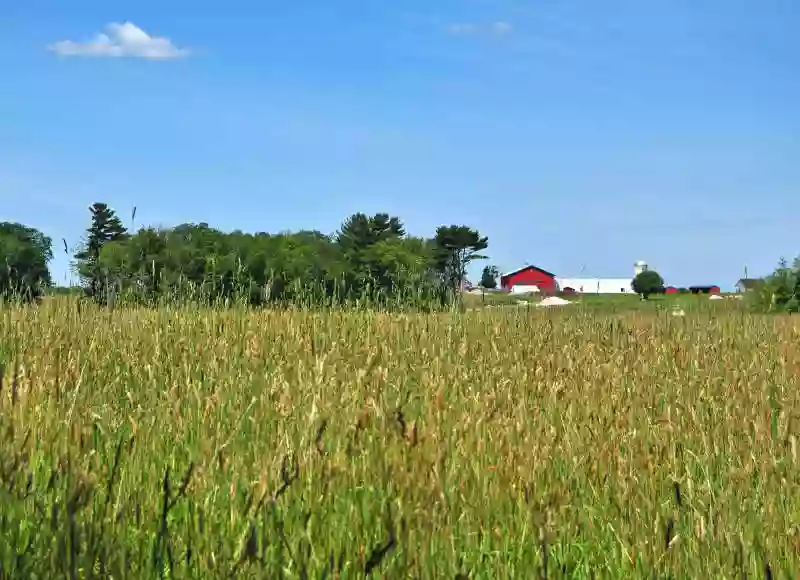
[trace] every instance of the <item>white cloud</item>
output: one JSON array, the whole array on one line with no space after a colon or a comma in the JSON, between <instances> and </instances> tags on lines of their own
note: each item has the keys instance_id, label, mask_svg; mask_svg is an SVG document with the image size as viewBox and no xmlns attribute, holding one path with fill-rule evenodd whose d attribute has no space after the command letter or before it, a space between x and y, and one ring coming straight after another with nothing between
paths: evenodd
<instances>
[{"instance_id":1,"label":"white cloud","mask_svg":"<svg viewBox=\"0 0 800 580\"><path fill-rule=\"evenodd\" d=\"M510 23L503 21L495 21L490 27L492 32L498 35L506 35L511 33L513 29L512 25Z\"/></svg>"},{"instance_id":2,"label":"white cloud","mask_svg":"<svg viewBox=\"0 0 800 580\"><path fill-rule=\"evenodd\" d=\"M58 41L48 46L48 49L62 56L106 57L132 57L153 60L165 60L181 58L189 55L189 50L178 48L166 37L152 37L131 22L123 23L111 23L107 25L104 33L97 34L92 40L84 42L77 42L69 40Z\"/></svg>"},{"instance_id":3,"label":"white cloud","mask_svg":"<svg viewBox=\"0 0 800 580\"><path fill-rule=\"evenodd\" d=\"M510 23L503 21L496 21L487 25L483 25L478 23L466 22L449 24L448 29L449 33L456 36L473 36L485 33L496 36L505 36L509 34L514 30Z\"/></svg>"}]
</instances>

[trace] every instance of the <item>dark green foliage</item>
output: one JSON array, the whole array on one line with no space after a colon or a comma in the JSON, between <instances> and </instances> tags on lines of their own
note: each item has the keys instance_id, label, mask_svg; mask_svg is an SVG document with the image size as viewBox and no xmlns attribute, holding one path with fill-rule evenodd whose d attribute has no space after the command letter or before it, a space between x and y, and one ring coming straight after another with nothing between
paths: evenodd
<instances>
[{"instance_id":1,"label":"dark green foliage","mask_svg":"<svg viewBox=\"0 0 800 580\"><path fill-rule=\"evenodd\" d=\"M497 286L497 278L499 274L498 269L494 266L487 266L483 268L480 282L480 286L487 289L495 289Z\"/></svg>"},{"instance_id":2,"label":"dark green foliage","mask_svg":"<svg viewBox=\"0 0 800 580\"><path fill-rule=\"evenodd\" d=\"M0 299L17 298L27 300L35 300L52 284L47 264L52 258L52 240L36 229L12 222L0 222Z\"/></svg>"},{"instance_id":3,"label":"dark green foliage","mask_svg":"<svg viewBox=\"0 0 800 580\"><path fill-rule=\"evenodd\" d=\"M75 266L83 284L87 295L95 300L104 300L107 291L106 286L107 275L102 269L98 259L105 244L122 240L127 237L127 231L113 210L104 203L96 201L89 209L91 216L91 224L87 231L87 239L75 256Z\"/></svg>"},{"instance_id":4,"label":"dark green foliage","mask_svg":"<svg viewBox=\"0 0 800 580\"><path fill-rule=\"evenodd\" d=\"M650 270L645 270L636 276L633 280L632 285L633 289L636 293L640 294L645 298L652 294L664 293L664 283L663 279L656 271Z\"/></svg>"},{"instance_id":5,"label":"dark green foliage","mask_svg":"<svg viewBox=\"0 0 800 580\"><path fill-rule=\"evenodd\" d=\"M435 239L408 236L400 219L381 212L370 217L359 212L348 218L333 237L315 230L275 234L261 233L223 232L204 224L185 223L172 228L145 227L129 234L113 210L99 201L90 207L91 223L84 242L73 258L86 296L105 304L124 302L143 304L188 303L266 305L311 307L348 305L393 308L437 309L451 304L468 263L487 247L487 239L465 226L439 227ZM22 226L9 223L0 248L7 264L2 290L38 295L32 288L50 284L47 262L51 257L50 239Z\"/></svg>"},{"instance_id":6,"label":"dark green foliage","mask_svg":"<svg viewBox=\"0 0 800 580\"><path fill-rule=\"evenodd\" d=\"M403 238L406 234L404 227L399 218L390 216L384 213L379 213L371 218L362 213L357 213L346 219L336 237L336 240L344 253L349 255L356 254L373 245L382 241Z\"/></svg>"},{"instance_id":7,"label":"dark green foliage","mask_svg":"<svg viewBox=\"0 0 800 580\"><path fill-rule=\"evenodd\" d=\"M254 306L270 304L303 306L368 305L386 308L402 307L437 308L448 305L454 295L441 270L441 247L433 240L408 236L399 218L379 213L371 217L358 213L347 219L334 237L315 231L273 234L262 233L222 232L205 223L180 225L170 229L143 228L134 234L104 243L94 264L95 271L101 273L104 296L115 300L124 299L149 304L182 301L237 303ZM483 237L478 245L487 246Z\"/></svg>"}]
</instances>

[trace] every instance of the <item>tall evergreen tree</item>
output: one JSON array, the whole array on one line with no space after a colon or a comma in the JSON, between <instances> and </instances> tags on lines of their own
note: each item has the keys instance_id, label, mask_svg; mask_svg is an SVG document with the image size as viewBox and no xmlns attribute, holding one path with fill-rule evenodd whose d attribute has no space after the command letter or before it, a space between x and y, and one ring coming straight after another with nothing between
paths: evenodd
<instances>
[{"instance_id":1,"label":"tall evergreen tree","mask_svg":"<svg viewBox=\"0 0 800 580\"><path fill-rule=\"evenodd\" d=\"M434 240L436 248L436 266L444 282L454 289L459 289L466 276L466 270L471 261L487 257L478 253L488 247L488 237L482 237L479 232L466 226L451 225L438 227Z\"/></svg>"},{"instance_id":2,"label":"tall evergreen tree","mask_svg":"<svg viewBox=\"0 0 800 580\"><path fill-rule=\"evenodd\" d=\"M103 296L105 285L104 277L99 265L99 258L101 250L107 243L123 240L128 236L127 231L113 209L109 208L107 204L100 202L96 202L89 207L91 218L91 224L87 231L86 241L75 255L75 266L88 296L97 299Z\"/></svg>"},{"instance_id":3,"label":"tall evergreen tree","mask_svg":"<svg viewBox=\"0 0 800 580\"><path fill-rule=\"evenodd\" d=\"M353 285L360 293L368 284L375 289L375 285L384 290L391 285L391 272L384 260L386 252L380 250L385 244L399 241L405 238L406 232L401 220L386 213L377 213L371 217L361 213L356 213L346 219L335 238L348 264L353 281Z\"/></svg>"},{"instance_id":4,"label":"tall evergreen tree","mask_svg":"<svg viewBox=\"0 0 800 580\"><path fill-rule=\"evenodd\" d=\"M336 237L336 241L347 254L353 254L364 250L373 244L390 239L398 239L404 237L406 233L400 218L392 217L385 213L378 213L371 217L361 213L357 213L346 219Z\"/></svg>"}]
</instances>

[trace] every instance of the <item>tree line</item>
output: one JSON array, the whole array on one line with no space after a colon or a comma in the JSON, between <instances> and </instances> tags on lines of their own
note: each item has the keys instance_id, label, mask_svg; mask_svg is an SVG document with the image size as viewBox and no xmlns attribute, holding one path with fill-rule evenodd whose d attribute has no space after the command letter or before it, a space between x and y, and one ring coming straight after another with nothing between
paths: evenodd
<instances>
[{"instance_id":1,"label":"tree line","mask_svg":"<svg viewBox=\"0 0 800 580\"><path fill-rule=\"evenodd\" d=\"M73 257L72 266L79 278L84 296L103 304L125 301L147 304L184 301L235 302L257 306L272 303L295 304L363 304L431 307L448 305L457 295L471 261L486 258L481 252L488 247L488 238L466 225L441 225L432 238L409 236L401 219L382 212L371 216L359 212L346 219L332 236L315 230L279 233L223 232L204 223L186 223L170 228L143 227L134 232L125 227L116 212L105 203L96 202L89 209L89 228ZM0 259L6 266L0 277L0 296L33 300L53 287L48 263L52 258L52 239L35 229L16 223L1 223L0 228Z\"/></svg>"},{"instance_id":2,"label":"tree line","mask_svg":"<svg viewBox=\"0 0 800 580\"><path fill-rule=\"evenodd\" d=\"M238 302L256 306L271 304L361 304L365 305L437 307L451 305L465 279L467 266L473 261L486 258L482 253L488 246L488 238L466 225L441 225L431 238L409 236L400 218L383 213L370 216L358 212L346 219L332 236L315 230L279 233L223 232L204 223L184 223L172 228L145 227L129 232L113 209L100 201L89 207L89 228L73 257L72 266L79 278L83 295L103 304L124 301L147 304L170 302ZM0 222L0 299L35 300L54 289L48 265L53 257L53 239L36 229L14 222ZM749 297L757 310L800 312L800 258L790 264L783 260ZM494 266L485 266L480 282L482 287L495 288L498 272ZM664 283L653 278L651 286Z\"/></svg>"}]
</instances>

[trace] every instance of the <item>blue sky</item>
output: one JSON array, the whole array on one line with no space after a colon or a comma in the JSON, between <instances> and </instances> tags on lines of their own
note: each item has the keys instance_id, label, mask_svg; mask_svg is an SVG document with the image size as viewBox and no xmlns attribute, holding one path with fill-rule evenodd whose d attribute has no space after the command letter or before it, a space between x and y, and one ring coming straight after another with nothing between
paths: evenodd
<instances>
[{"instance_id":1,"label":"blue sky","mask_svg":"<svg viewBox=\"0 0 800 580\"><path fill-rule=\"evenodd\" d=\"M797 226L800 210L800 5L794 0L529 0L444 0L297 2L80 1L31 0L2 3L0 18L0 218L39 227L56 241L55 279L63 283L69 266L59 240L78 243L88 222L88 204L105 200L127 220L134 205L139 225L206 221L225 230L275 231L311 228L331 233L349 213L387 211L403 218L410 233L430 236L438 224L465 223L489 236L491 261L505 272L528 262L563 275L626 276L635 260L645 259L673 284L714 283L731 288L747 264L751 274L769 273L780 257L800 254ZM88 48L82 44L105 30L108 36ZM110 23L132 23L136 28L107 28ZM152 37L136 43L138 28Z\"/></svg>"}]
</instances>

